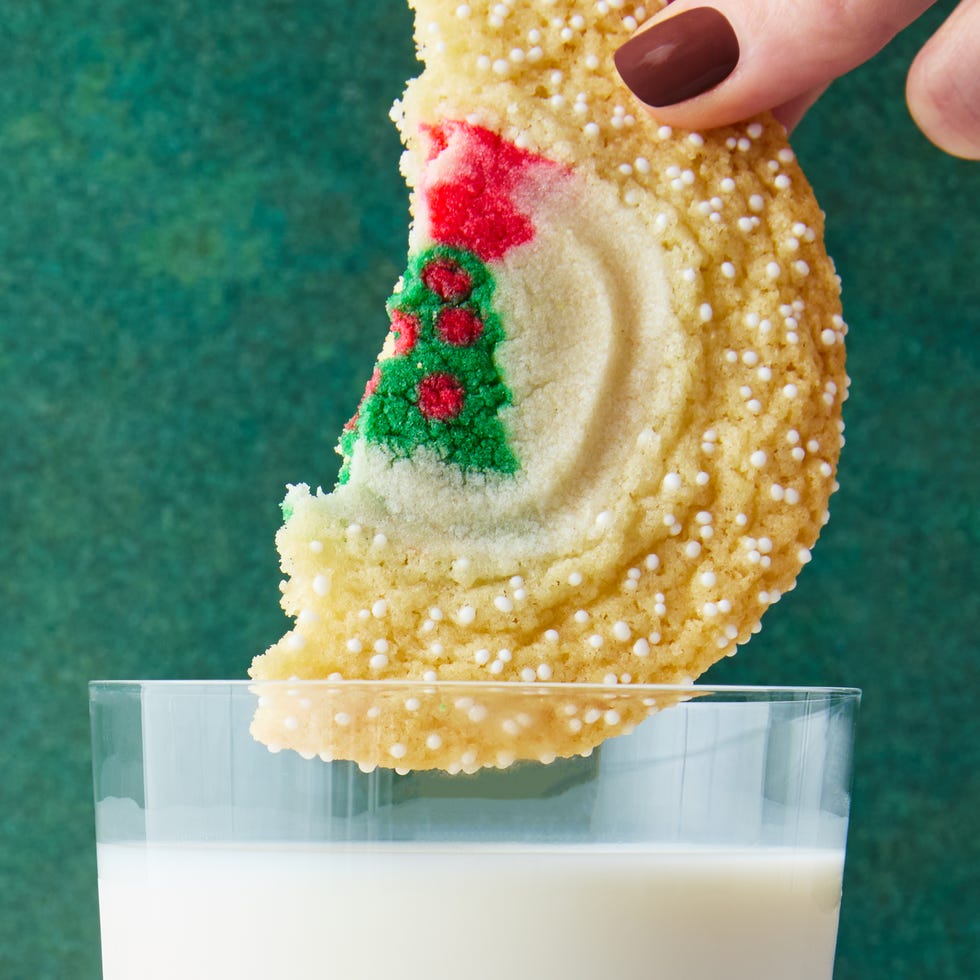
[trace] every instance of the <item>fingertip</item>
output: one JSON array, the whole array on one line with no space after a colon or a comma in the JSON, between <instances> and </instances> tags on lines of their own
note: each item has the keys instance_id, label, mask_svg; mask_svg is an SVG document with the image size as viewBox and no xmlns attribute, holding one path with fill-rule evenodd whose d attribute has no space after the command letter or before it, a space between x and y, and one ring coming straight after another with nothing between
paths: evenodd
<instances>
[{"instance_id":1,"label":"fingertip","mask_svg":"<svg viewBox=\"0 0 980 980\"><path fill-rule=\"evenodd\" d=\"M801 2L794 5L793 17L775 15L772 0L712 0L709 7L701 0L677 0L660 10L617 54L616 64L624 81L657 121L681 128L706 129L732 124L784 105L790 122L795 124L808 106L807 95L867 59L934 0L875 0L852 3Z\"/></svg>"},{"instance_id":2,"label":"fingertip","mask_svg":"<svg viewBox=\"0 0 980 980\"><path fill-rule=\"evenodd\" d=\"M625 84L655 118L668 123L679 112L696 126L704 126L706 118L716 118L705 115L700 97L721 85L738 67L740 58L739 40L729 19L715 7L694 6L683 9L669 8L643 26L634 36L617 50L614 57L616 68Z\"/></svg>"},{"instance_id":3,"label":"fingertip","mask_svg":"<svg viewBox=\"0 0 980 980\"><path fill-rule=\"evenodd\" d=\"M980 78L975 67L980 60L980 0L966 0L954 12L919 52L910 68L906 85L906 99L911 116L925 136L940 149L951 155L972 160L980 160Z\"/></svg>"}]
</instances>

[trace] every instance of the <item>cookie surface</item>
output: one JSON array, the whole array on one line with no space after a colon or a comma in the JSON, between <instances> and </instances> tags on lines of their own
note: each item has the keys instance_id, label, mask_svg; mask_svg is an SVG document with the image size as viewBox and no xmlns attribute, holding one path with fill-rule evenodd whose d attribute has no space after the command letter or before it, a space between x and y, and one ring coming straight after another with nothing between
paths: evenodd
<instances>
[{"instance_id":1,"label":"cookie surface","mask_svg":"<svg viewBox=\"0 0 980 980\"><path fill-rule=\"evenodd\" d=\"M334 492L291 486L278 542L284 572L283 605L296 626L251 666L252 677L441 681L580 682L621 688L642 683L687 684L757 631L762 613L793 585L826 518L841 441L840 409L846 390L838 282L822 244L822 216L778 124L767 118L702 135L657 127L618 81L611 56L637 27L629 4L579 2L467 3L416 0L416 37L426 68L392 112L407 146L402 169L414 192L409 267L388 304L390 332L361 406L341 438L344 467ZM336 727L270 704L256 715L254 734L277 747L406 768L472 768L523 755L492 718L477 734L466 723L467 759L461 760L459 738L430 738L433 722L393 699L390 726L404 752L395 759L369 737L338 736ZM615 725L568 727L568 717L538 722L529 758L583 751L643 716L640 700L635 713L617 710Z\"/></svg>"}]
</instances>

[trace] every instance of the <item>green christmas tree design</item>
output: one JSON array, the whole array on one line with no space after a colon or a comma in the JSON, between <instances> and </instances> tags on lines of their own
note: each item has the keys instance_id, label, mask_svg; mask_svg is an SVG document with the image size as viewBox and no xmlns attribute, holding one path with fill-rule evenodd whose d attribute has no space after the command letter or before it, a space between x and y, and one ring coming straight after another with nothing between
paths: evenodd
<instances>
[{"instance_id":1,"label":"green christmas tree design","mask_svg":"<svg viewBox=\"0 0 980 980\"><path fill-rule=\"evenodd\" d=\"M498 412L513 400L493 356L497 345L505 337L501 321L492 304L495 282L489 267L472 251L439 244L411 256L401 291L390 298L387 305L393 336L393 355L381 360L368 384L358 412L345 428L338 448L345 460L339 483L349 479L349 464L355 443L360 439L384 447L397 457L410 457L419 446L429 448L445 463L455 465L465 472L514 474L519 464L510 447Z\"/></svg>"}]
</instances>

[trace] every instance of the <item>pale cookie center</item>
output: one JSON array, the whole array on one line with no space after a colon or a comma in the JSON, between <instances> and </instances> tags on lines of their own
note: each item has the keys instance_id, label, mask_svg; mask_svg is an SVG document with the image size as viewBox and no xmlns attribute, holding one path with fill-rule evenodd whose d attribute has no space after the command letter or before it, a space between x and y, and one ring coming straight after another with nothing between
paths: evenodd
<instances>
[{"instance_id":1,"label":"pale cookie center","mask_svg":"<svg viewBox=\"0 0 980 980\"><path fill-rule=\"evenodd\" d=\"M689 365L697 361L696 341L684 335L673 310L663 254L654 228L639 209L623 208L615 188L576 176L552 186L534 181L522 192L536 228L535 241L514 249L492 266L497 285L493 301L502 318L505 336L494 355L514 401L499 413L520 468L516 475L465 473L421 446L408 458L396 459L386 447L359 442L352 456L349 482L330 498L338 516L368 521L384 531L390 524L409 545L414 537L429 550L445 539L447 547L477 551L510 567L528 557L581 551L599 515L627 505L629 489L639 483L658 486L661 475L652 471L674 440L679 411L693 383ZM659 441L660 454L637 458L637 442L645 431ZM427 245L426 228L421 221L413 233L413 247ZM629 515L619 514L624 528Z\"/></svg>"}]
</instances>

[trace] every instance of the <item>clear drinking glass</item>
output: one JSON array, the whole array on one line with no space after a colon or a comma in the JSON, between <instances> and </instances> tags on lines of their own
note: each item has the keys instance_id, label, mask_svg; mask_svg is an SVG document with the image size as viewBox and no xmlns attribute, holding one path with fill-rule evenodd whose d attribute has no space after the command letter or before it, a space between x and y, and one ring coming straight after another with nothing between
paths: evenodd
<instances>
[{"instance_id":1,"label":"clear drinking glass","mask_svg":"<svg viewBox=\"0 0 980 980\"><path fill-rule=\"evenodd\" d=\"M104 979L109 980L260 980L279 975L294 980L488 980L509 977L530 980L652 980L828 980L832 976L849 805L854 725L861 693L852 689L605 687L553 684L366 682L132 682L93 682L90 689ZM353 763L270 750L249 734L260 696L270 691L331 709L348 697L437 699L448 707L481 703L481 723L494 724L496 706L519 699L531 719L535 708L598 698L604 706L582 722L602 726L605 712L644 702L660 708L631 732L604 741L588 756L470 772L363 770Z\"/></svg>"}]
</instances>

